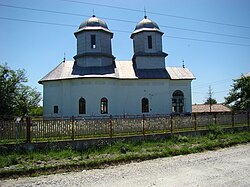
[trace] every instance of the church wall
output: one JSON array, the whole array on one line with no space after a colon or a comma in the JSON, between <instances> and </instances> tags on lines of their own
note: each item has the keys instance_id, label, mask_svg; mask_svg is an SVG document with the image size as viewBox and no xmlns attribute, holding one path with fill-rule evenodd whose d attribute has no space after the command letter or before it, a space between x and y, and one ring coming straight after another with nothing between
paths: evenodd
<instances>
[{"instance_id":1,"label":"church wall","mask_svg":"<svg viewBox=\"0 0 250 187\"><path fill-rule=\"evenodd\" d=\"M53 117L60 116L64 115L64 111L62 109L62 87L60 82L58 81L51 81L49 82L44 82L43 85L43 115L46 116ZM55 114L53 108L54 106L58 106L58 114Z\"/></svg>"},{"instance_id":2,"label":"church wall","mask_svg":"<svg viewBox=\"0 0 250 187\"><path fill-rule=\"evenodd\" d=\"M187 80L150 79L128 80L111 79L109 78L105 79L97 78L87 78L83 79L77 79L46 82L44 84L44 116L79 116L79 99L82 97L86 100L86 114L80 116L94 116L117 115L142 115L141 106L141 101L145 96L149 101L149 112L144 114L170 114L172 111L172 95L174 91L181 90L184 94L185 107L184 108L185 112L191 112L191 81ZM100 114L100 100L104 97L108 99L108 114ZM59 109L58 114L53 114L53 106L57 105Z\"/></svg>"}]
</instances>

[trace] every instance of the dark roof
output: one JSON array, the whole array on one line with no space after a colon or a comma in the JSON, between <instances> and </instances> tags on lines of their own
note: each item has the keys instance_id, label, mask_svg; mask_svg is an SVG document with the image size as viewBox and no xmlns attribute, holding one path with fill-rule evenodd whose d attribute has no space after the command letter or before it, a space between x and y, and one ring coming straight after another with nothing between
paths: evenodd
<instances>
[{"instance_id":1,"label":"dark roof","mask_svg":"<svg viewBox=\"0 0 250 187\"><path fill-rule=\"evenodd\" d=\"M171 78L166 69L165 68L163 69L140 69L134 68L135 74L137 77L142 79L145 78L151 78L158 79L156 78L163 79L161 78L167 79L171 79Z\"/></svg>"},{"instance_id":2,"label":"dark roof","mask_svg":"<svg viewBox=\"0 0 250 187\"><path fill-rule=\"evenodd\" d=\"M153 28L160 29L158 25L153 21L149 19L145 16L143 20L142 20L136 25L135 30L138 30L144 28Z\"/></svg>"},{"instance_id":3,"label":"dark roof","mask_svg":"<svg viewBox=\"0 0 250 187\"><path fill-rule=\"evenodd\" d=\"M87 75L97 75L114 74L115 72L115 64L111 65L111 66L95 67L84 67L84 68L79 66L75 63L74 62L72 73L72 75L78 75L82 76Z\"/></svg>"},{"instance_id":4,"label":"dark roof","mask_svg":"<svg viewBox=\"0 0 250 187\"><path fill-rule=\"evenodd\" d=\"M195 113L206 113L210 112L210 105L208 104L194 104L196 105L192 105L192 112ZM224 112L231 112L231 109L226 106L222 104L215 104L211 105L211 112L219 112L217 113Z\"/></svg>"},{"instance_id":5,"label":"dark roof","mask_svg":"<svg viewBox=\"0 0 250 187\"><path fill-rule=\"evenodd\" d=\"M100 67L78 67L74 61L66 61L61 63L54 69L41 79L39 82L40 83L47 81L54 81L67 79L90 78L104 78L127 79L134 79L147 78L151 79L155 78L159 78L175 80L190 80L195 79L194 75L186 68L180 67L167 67L164 69L143 69L139 70L133 67L133 61L115 61L112 66Z\"/></svg>"},{"instance_id":6,"label":"dark roof","mask_svg":"<svg viewBox=\"0 0 250 187\"><path fill-rule=\"evenodd\" d=\"M164 33L161 31L160 30L159 26L153 21L152 21L146 17L144 17L144 19L139 22L136 26L135 29L131 35L131 37L129 38L133 39L134 35L141 32L157 32L163 35Z\"/></svg>"},{"instance_id":7,"label":"dark roof","mask_svg":"<svg viewBox=\"0 0 250 187\"><path fill-rule=\"evenodd\" d=\"M86 20L80 24L79 29L81 29L85 27L104 27L102 28L108 29L108 27L106 23L102 20L96 17L95 16L94 14L92 17Z\"/></svg>"}]
</instances>

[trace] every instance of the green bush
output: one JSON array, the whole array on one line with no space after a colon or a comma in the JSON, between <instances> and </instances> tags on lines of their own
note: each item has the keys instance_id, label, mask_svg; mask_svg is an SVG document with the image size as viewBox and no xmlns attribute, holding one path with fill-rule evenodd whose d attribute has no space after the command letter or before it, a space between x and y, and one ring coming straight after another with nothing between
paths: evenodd
<instances>
[{"instance_id":1,"label":"green bush","mask_svg":"<svg viewBox=\"0 0 250 187\"><path fill-rule=\"evenodd\" d=\"M215 139L224 134L223 128L221 126L214 124L212 124L208 126L209 133L208 135L210 139Z\"/></svg>"},{"instance_id":2,"label":"green bush","mask_svg":"<svg viewBox=\"0 0 250 187\"><path fill-rule=\"evenodd\" d=\"M188 137L180 135L173 135L172 134L171 139L174 143L181 143L188 142L189 141Z\"/></svg>"}]
</instances>

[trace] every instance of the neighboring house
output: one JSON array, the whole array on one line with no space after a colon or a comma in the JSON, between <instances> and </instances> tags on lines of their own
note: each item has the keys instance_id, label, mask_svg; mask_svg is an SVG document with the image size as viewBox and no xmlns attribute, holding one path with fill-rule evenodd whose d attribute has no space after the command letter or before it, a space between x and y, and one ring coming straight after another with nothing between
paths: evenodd
<instances>
[{"instance_id":1,"label":"neighboring house","mask_svg":"<svg viewBox=\"0 0 250 187\"><path fill-rule=\"evenodd\" d=\"M92 17L82 23L74 34L77 40L77 53L74 57L74 61L64 61L39 81L43 86L43 106L44 116L83 116L124 115L155 114L188 113L192 112L191 89L191 81L196 78L186 67L165 67L165 57L168 55L162 51L162 37L163 33L157 24L146 17L137 24L131 36L133 43L134 53L132 60L122 61L116 60L112 53L111 41L113 34L108 28L106 23L93 15ZM126 49L123 49L121 44L120 48L126 53Z\"/></svg>"},{"instance_id":2,"label":"neighboring house","mask_svg":"<svg viewBox=\"0 0 250 187\"><path fill-rule=\"evenodd\" d=\"M192 112L195 113L209 113L210 111L210 105L208 104L194 104L196 105L192 105ZM222 104L212 104L211 107L211 112L214 113L224 113L231 112L231 109L226 106Z\"/></svg>"}]
</instances>

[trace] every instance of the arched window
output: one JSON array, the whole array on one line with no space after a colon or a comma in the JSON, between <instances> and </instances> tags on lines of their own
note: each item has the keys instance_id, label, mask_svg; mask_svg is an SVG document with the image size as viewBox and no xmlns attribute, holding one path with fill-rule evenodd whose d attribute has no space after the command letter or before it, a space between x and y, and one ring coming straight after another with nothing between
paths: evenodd
<instances>
[{"instance_id":1,"label":"arched window","mask_svg":"<svg viewBox=\"0 0 250 187\"><path fill-rule=\"evenodd\" d=\"M101 114L107 114L108 112L108 102L107 98L103 98L101 99L100 108Z\"/></svg>"},{"instance_id":2,"label":"arched window","mask_svg":"<svg viewBox=\"0 0 250 187\"><path fill-rule=\"evenodd\" d=\"M96 35L91 35L91 48L96 48Z\"/></svg>"},{"instance_id":3,"label":"arched window","mask_svg":"<svg viewBox=\"0 0 250 187\"><path fill-rule=\"evenodd\" d=\"M183 113L184 111L184 95L182 91L178 90L177 90L173 93L172 98L172 112L177 113Z\"/></svg>"},{"instance_id":4,"label":"arched window","mask_svg":"<svg viewBox=\"0 0 250 187\"><path fill-rule=\"evenodd\" d=\"M84 98L80 98L79 101L79 114L86 114L86 102Z\"/></svg>"},{"instance_id":5,"label":"arched window","mask_svg":"<svg viewBox=\"0 0 250 187\"><path fill-rule=\"evenodd\" d=\"M56 104L53 108L55 114L58 114L59 110L59 108Z\"/></svg>"},{"instance_id":6,"label":"arched window","mask_svg":"<svg viewBox=\"0 0 250 187\"><path fill-rule=\"evenodd\" d=\"M148 37L148 48L151 49L152 49L152 36L150 34Z\"/></svg>"},{"instance_id":7,"label":"arched window","mask_svg":"<svg viewBox=\"0 0 250 187\"><path fill-rule=\"evenodd\" d=\"M143 98L141 101L142 113L146 113L149 112L149 102L147 98Z\"/></svg>"}]
</instances>

